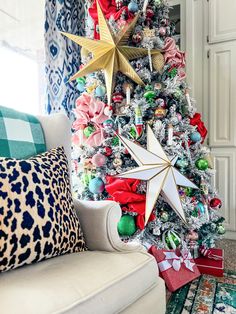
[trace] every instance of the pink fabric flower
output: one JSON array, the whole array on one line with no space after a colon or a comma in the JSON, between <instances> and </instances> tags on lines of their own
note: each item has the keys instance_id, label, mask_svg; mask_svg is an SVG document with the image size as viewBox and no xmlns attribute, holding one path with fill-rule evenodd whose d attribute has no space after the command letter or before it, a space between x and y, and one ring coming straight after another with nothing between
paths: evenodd
<instances>
[{"instance_id":1,"label":"pink fabric flower","mask_svg":"<svg viewBox=\"0 0 236 314\"><path fill-rule=\"evenodd\" d=\"M180 51L177 47L174 39L169 37L167 37L165 41L165 44L163 49L164 53L164 55L165 63L170 64L173 66L175 66L177 68L184 68L185 66L185 52Z\"/></svg>"},{"instance_id":2,"label":"pink fabric flower","mask_svg":"<svg viewBox=\"0 0 236 314\"><path fill-rule=\"evenodd\" d=\"M101 145L102 141L104 140L104 136L102 126L101 128L103 122L109 118L105 115L104 110L106 106L102 101L94 99L90 94L84 93L76 101L76 107L75 111L76 115L76 119L72 126L75 131L75 133L72 138L73 143L77 145L86 144L90 146L97 146ZM87 139L82 132L81 136L82 130L89 124L93 124L96 130Z\"/></svg>"}]
</instances>

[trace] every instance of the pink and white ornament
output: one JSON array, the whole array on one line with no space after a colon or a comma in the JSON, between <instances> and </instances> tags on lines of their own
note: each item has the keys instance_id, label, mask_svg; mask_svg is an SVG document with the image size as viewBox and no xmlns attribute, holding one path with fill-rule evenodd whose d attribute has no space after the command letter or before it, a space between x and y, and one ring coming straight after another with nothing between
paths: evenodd
<instances>
[{"instance_id":1,"label":"pink and white ornament","mask_svg":"<svg viewBox=\"0 0 236 314\"><path fill-rule=\"evenodd\" d=\"M97 167L101 167L105 164L106 160L106 158L103 154L99 153L96 153L92 158L91 160L94 166L95 165Z\"/></svg>"}]
</instances>

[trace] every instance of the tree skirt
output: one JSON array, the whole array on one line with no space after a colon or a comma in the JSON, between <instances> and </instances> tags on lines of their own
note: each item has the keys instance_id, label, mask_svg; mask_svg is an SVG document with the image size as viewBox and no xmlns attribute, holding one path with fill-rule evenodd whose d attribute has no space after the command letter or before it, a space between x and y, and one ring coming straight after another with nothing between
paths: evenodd
<instances>
[{"instance_id":1,"label":"tree skirt","mask_svg":"<svg viewBox=\"0 0 236 314\"><path fill-rule=\"evenodd\" d=\"M183 287L172 294L168 303L167 306L166 314L218 314L222 313L229 314L236 314L236 272L232 271L227 271L224 273L224 277L219 278L208 275L203 275L189 284Z\"/></svg>"}]
</instances>

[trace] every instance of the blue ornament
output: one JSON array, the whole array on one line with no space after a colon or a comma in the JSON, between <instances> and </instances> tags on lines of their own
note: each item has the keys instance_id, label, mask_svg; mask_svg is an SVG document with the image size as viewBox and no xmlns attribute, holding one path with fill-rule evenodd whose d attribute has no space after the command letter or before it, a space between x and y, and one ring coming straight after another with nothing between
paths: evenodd
<instances>
[{"instance_id":1,"label":"blue ornament","mask_svg":"<svg viewBox=\"0 0 236 314\"><path fill-rule=\"evenodd\" d=\"M97 87L95 91L95 95L98 97L103 97L104 96L106 92L106 88L102 85L101 85L97 86Z\"/></svg>"},{"instance_id":2,"label":"blue ornament","mask_svg":"<svg viewBox=\"0 0 236 314\"><path fill-rule=\"evenodd\" d=\"M139 9L138 4L132 0L131 1L128 6L128 10L133 13L137 12Z\"/></svg>"},{"instance_id":3,"label":"blue ornament","mask_svg":"<svg viewBox=\"0 0 236 314\"><path fill-rule=\"evenodd\" d=\"M100 178L93 178L89 183L89 191L94 194L99 194L103 192L105 187L105 185L102 179Z\"/></svg>"},{"instance_id":4,"label":"blue ornament","mask_svg":"<svg viewBox=\"0 0 236 314\"><path fill-rule=\"evenodd\" d=\"M77 83L77 88L80 92L84 92L85 90L85 84L81 82Z\"/></svg>"},{"instance_id":5,"label":"blue ornament","mask_svg":"<svg viewBox=\"0 0 236 314\"><path fill-rule=\"evenodd\" d=\"M199 216L203 215L205 212L205 208L203 203L202 202L198 202L196 206L195 207L196 210L198 210Z\"/></svg>"},{"instance_id":6,"label":"blue ornament","mask_svg":"<svg viewBox=\"0 0 236 314\"><path fill-rule=\"evenodd\" d=\"M202 138L201 137L200 133L196 131L192 133L191 132L190 138L192 141L196 143L197 142L201 141Z\"/></svg>"},{"instance_id":7,"label":"blue ornament","mask_svg":"<svg viewBox=\"0 0 236 314\"><path fill-rule=\"evenodd\" d=\"M114 126L114 121L112 119L108 119L103 122L103 127L106 129L112 129Z\"/></svg>"}]
</instances>

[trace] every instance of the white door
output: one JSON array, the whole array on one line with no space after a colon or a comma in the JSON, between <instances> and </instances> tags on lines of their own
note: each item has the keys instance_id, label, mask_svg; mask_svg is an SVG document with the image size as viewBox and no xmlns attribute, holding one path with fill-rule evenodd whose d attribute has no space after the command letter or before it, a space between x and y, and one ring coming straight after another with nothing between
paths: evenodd
<instances>
[{"instance_id":1,"label":"white door","mask_svg":"<svg viewBox=\"0 0 236 314\"><path fill-rule=\"evenodd\" d=\"M236 239L236 180L235 181L236 173L236 20L235 16L236 12L236 0L208 0L208 14L207 21L209 26L206 47L208 51L208 68L204 71L207 71L208 82L207 83L208 87L205 93L207 93L208 104L209 139L209 143L214 157L216 174L215 177L215 184L223 200L223 204L222 213L226 220L227 237Z\"/></svg>"}]
</instances>

